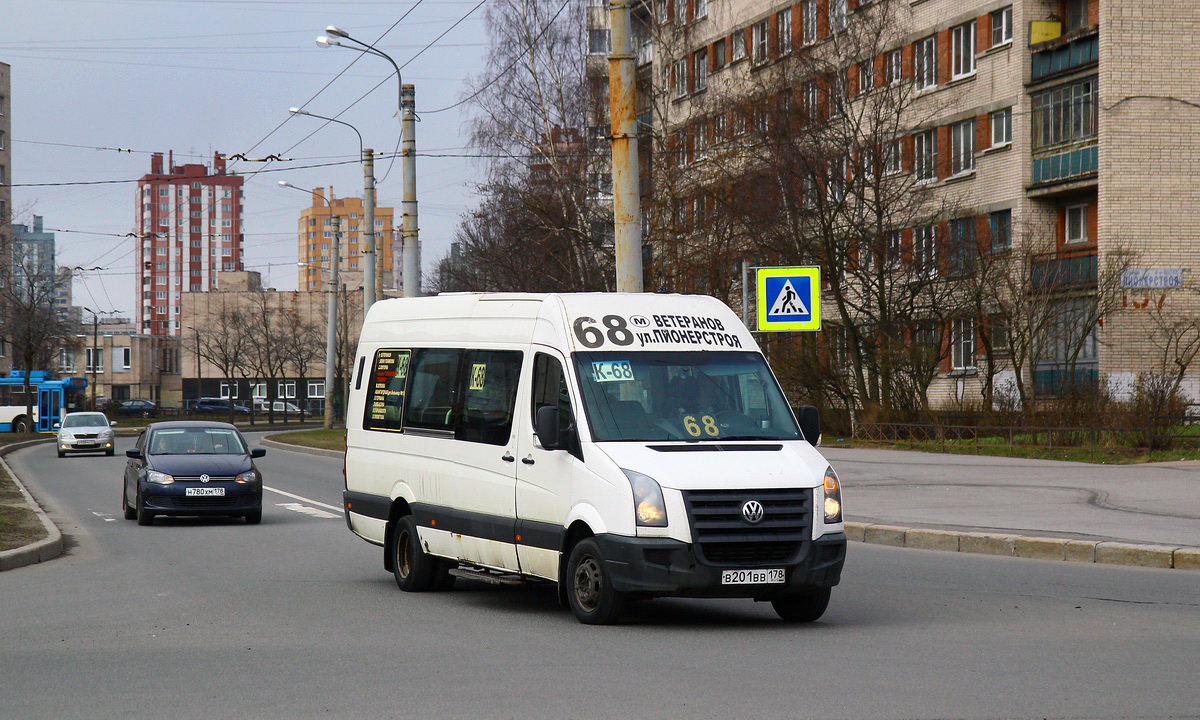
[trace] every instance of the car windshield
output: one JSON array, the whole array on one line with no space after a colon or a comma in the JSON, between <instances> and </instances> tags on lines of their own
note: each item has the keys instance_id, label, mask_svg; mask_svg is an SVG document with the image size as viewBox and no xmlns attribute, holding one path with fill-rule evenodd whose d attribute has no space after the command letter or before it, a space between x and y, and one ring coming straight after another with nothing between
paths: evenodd
<instances>
[{"instance_id":1,"label":"car windshield","mask_svg":"<svg viewBox=\"0 0 1200 720\"><path fill-rule=\"evenodd\" d=\"M574 354L587 418L595 441L730 440L793 440L802 438L793 414L761 354L750 352L600 352Z\"/></svg>"},{"instance_id":2,"label":"car windshield","mask_svg":"<svg viewBox=\"0 0 1200 720\"><path fill-rule=\"evenodd\" d=\"M109 423L107 417L100 413L84 413L80 414L69 414L63 418L62 428L87 427L108 427Z\"/></svg>"},{"instance_id":3,"label":"car windshield","mask_svg":"<svg viewBox=\"0 0 1200 720\"><path fill-rule=\"evenodd\" d=\"M236 431L223 428L168 428L155 431L149 441L148 446L150 455L191 454L226 454L239 455L246 454L245 447Z\"/></svg>"}]
</instances>

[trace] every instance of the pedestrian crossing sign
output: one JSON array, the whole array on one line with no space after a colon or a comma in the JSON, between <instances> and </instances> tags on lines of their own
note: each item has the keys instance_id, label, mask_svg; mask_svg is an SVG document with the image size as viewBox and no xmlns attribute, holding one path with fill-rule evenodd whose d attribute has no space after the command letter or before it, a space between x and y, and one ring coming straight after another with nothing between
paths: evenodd
<instances>
[{"instance_id":1,"label":"pedestrian crossing sign","mask_svg":"<svg viewBox=\"0 0 1200 720\"><path fill-rule=\"evenodd\" d=\"M778 267L774 268L757 268L758 331L816 331L820 329L820 269L816 267Z\"/></svg>"}]
</instances>

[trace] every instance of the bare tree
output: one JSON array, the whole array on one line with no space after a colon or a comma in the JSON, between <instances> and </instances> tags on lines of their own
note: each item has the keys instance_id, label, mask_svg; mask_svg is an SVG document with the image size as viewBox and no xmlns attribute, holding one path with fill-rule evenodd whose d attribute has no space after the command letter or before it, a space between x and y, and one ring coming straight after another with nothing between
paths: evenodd
<instances>
[{"instance_id":1,"label":"bare tree","mask_svg":"<svg viewBox=\"0 0 1200 720\"><path fill-rule=\"evenodd\" d=\"M279 294L272 290L260 288L249 293L249 302L244 314L248 324L246 330L254 339L247 349L245 356L247 369L266 383L266 398L268 422L274 424L274 402L277 397L278 383L285 373L288 357L283 339L287 322L286 315L282 313L278 302ZM252 397L250 410L252 423L255 410Z\"/></svg>"},{"instance_id":2,"label":"bare tree","mask_svg":"<svg viewBox=\"0 0 1200 720\"><path fill-rule=\"evenodd\" d=\"M201 331L198 335L198 352L201 358L218 369L222 377L231 388L237 388L238 378L246 376L254 338L248 330L250 319L236 304L228 302L225 296L218 294L220 305L215 314L209 315L208 321L200 326ZM234 397L237 392L230 392L228 422L234 422Z\"/></svg>"},{"instance_id":3,"label":"bare tree","mask_svg":"<svg viewBox=\"0 0 1200 720\"><path fill-rule=\"evenodd\" d=\"M312 369L322 358L325 338L321 327L304 316L295 307L283 309L279 318L279 338L281 345L281 353L288 366L300 381L306 379ZM301 404L301 420L308 408Z\"/></svg>"}]
</instances>

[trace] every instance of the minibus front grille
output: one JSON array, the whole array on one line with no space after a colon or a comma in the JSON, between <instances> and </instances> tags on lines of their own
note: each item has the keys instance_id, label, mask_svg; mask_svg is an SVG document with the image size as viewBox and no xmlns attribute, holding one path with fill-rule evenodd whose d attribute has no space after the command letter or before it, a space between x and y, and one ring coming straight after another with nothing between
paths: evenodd
<instances>
[{"instance_id":1,"label":"minibus front grille","mask_svg":"<svg viewBox=\"0 0 1200 720\"><path fill-rule=\"evenodd\" d=\"M723 490L683 491L693 538L703 559L714 564L731 565L758 565L783 562L793 559L801 550L802 544L811 538L812 508L812 489L772 489L742 490ZM743 515L743 506L753 499L762 505L762 519L756 523L749 522Z\"/></svg>"}]
</instances>

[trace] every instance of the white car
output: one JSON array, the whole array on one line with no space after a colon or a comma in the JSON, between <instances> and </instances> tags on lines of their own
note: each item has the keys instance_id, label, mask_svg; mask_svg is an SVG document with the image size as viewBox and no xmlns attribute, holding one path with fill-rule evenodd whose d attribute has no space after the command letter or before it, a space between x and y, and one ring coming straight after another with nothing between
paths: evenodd
<instances>
[{"instance_id":1,"label":"white car","mask_svg":"<svg viewBox=\"0 0 1200 720\"><path fill-rule=\"evenodd\" d=\"M72 452L103 452L109 456L114 456L114 432L112 428L116 423L110 423L106 415L99 412L76 412L65 415L57 431L57 452L59 459Z\"/></svg>"},{"instance_id":2,"label":"white car","mask_svg":"<svg viewBox=\"0 0 1200 720\"><path fill-rule=\"evenodd\" d=\"M298 415L302 412L299 407L292 403L283 401L276 400L273 404L275 413L285 413ZM265 400L255 398L254 403L255 411L259 413L267 413L269 408L269 403Z\"/></svg>"}]
</instances>

